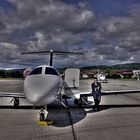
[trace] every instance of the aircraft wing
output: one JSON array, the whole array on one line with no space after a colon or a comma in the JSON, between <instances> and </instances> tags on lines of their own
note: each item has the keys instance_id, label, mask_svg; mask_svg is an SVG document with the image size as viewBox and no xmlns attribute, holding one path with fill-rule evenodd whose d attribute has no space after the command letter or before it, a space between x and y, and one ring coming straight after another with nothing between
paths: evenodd
<instances>
[{"instance_id":1,"label":"aircraft wing","mask_svg":"<svg viewBox=\"0 0 140 140\"><path fill-rule=\"evenodd\" d=\"M108 95L112 95L125 94L139 93L140 93L140 89L135 89L131 90L118 90L108 91L110 90L106 91L102 91L102 94L103 96Z\"/></svg>"},{"instance_id":2,"label":"aircraft wing","mask_svg":"<svg viewBox=\"0 0 140 140\"><path fill-rule=\"evenodd\" d=\"M121 94L119 95L126 94L131 94L136 93L140 93L140 89L136 89L134 90L116 90L108 91L110 90L105 91L101 91L101 95L103 96L112 95L117 95ZM86 97L93 96L91 92L78 92L73 95L78 99L84 97Z\"/></svg>"},{"instance_id":3,"label":"aircraft wing","mask_svg":"<svg viewBox=\"0 0 140 140\"><path fill-rule=\"evenodd\" d=\"M5 92L0 92L0 97L11 97L15 98L13 97L21 98L25 98L25 97L24 93L19 93Z\"/></svg>"}]
</instances>

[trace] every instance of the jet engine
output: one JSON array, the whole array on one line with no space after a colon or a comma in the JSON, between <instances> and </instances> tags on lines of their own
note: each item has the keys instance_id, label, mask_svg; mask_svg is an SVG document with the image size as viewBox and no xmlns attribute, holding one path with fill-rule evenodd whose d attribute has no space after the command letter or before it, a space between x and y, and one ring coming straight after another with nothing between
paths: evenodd
<instances>
[{"instance_id":1,"label":"jet engine","mask_svg":"<svg viewBox=\"0 0 140 140\"><path fill-rule=\"evenodd\" d=\"M31 73L32 69L30 68L26 68L23 73L23 77L25 78Z\"/></svg>"}]
</instances>

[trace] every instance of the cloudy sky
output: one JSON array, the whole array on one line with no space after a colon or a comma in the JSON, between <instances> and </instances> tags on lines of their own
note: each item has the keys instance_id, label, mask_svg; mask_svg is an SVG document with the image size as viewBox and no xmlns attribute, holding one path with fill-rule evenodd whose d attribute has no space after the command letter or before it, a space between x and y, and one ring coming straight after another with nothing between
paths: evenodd
<instances>
[{"instance_id":1,"label":"cloudy sky","mask_svg":"<svg viewBox=\"0 0 140 140\"><path fill-rule=\"evenodd\" d=\"M140 0L21 0L0 0L0 67L26 67L18 64L25 64L31 66L36 66L41 64L48 63L48 56L30 55L21 55L20 53L24 51L40 51L54 49L54 50L82 52L86 54L82 56L56 56L54 59L54 66L66 67L67 66L79 66L108 65L112 65L120 63L128 63L139 62L140 58Z\"/></svg>"}]
</instances>

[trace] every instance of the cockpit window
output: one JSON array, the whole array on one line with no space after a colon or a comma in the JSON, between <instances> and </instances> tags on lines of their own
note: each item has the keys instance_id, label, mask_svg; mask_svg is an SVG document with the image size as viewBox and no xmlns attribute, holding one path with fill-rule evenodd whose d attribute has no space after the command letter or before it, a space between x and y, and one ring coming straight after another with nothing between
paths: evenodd
<instances>
[{"instance_id":1,"label":"cockpit window","mask_svg":"<svg viewBox=\"0 0 140 140\"><path fill-rule=\"evenodd\" d=\"M29 75L36 75L41 74L42 70L42 67L37 67L39 68L36 68L32 71L31 72Z\"/></svg>"},{"instance_id":2,"label":"cockpit window","mask_svg":"<svg viewBox=\"0 0 140 140\"><path fill-rule=\"evenodd\" d=\"M45 72L45 74L56 75L58 76L59 75L57 71L55 69L48 67L46 67Z\"/></svg>"}]
</instances>

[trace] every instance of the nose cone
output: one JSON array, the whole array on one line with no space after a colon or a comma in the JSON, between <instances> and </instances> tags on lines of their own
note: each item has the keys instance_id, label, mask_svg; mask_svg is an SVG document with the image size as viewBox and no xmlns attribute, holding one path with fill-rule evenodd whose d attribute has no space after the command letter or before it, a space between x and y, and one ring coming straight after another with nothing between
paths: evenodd
<instances>
[{"instance_id":1,"label":"nose cone","mask_svg":"<svg viewBox=\"0 0 140 140\"><path fill-rule=\"evenodd\" d=\"M57 97L58 92L60 88L60 77L58 76L47 75L43 76L39 75L35 75L33 76L29 76L25 79L24 84L25 96L27 100L31 103L35 105L46 105L54 101Z\"/></svg>"}]
</instances>

